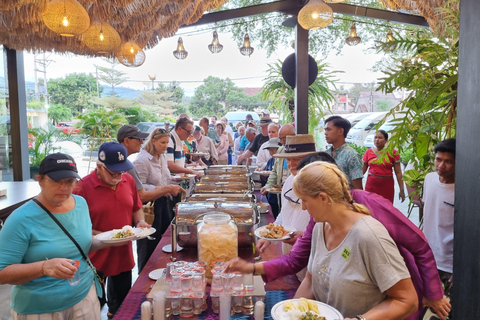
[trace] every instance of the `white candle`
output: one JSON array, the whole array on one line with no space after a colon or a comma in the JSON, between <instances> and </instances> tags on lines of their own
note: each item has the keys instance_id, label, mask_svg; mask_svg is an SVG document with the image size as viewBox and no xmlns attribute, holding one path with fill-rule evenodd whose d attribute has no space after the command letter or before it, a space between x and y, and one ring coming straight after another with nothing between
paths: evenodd
<instances>
[{"instance_id":1,"label":"white candle","mask_svg":"<svg viewBox=\"0 0 480 320\"><path fill-rule=\"evenodd\" d=\"M149 301L144 301L141 305L141 320L151 320L152 313L151 304Z\"/></svg>"},{"instance_id":2,"label":"white candle","mask_svg":"<svg viewBox=\"0 0 480 320\"><path fill-rule=\"evenodd\" d=\"M231 296L225 293L221 293L219 297L220 302L219 315L219 320L230 320L231 314Z\"/></svg>"},{"instance_id":3,"label":"white candle","mask_svg":"<svg viewBox=\"0 0 480 320\"><path fill-rule=\"evenodd\" d=\"M165 293L164 291L157 291L153 296L153 314L154 320L164 320L165 318L165 304L166 300Z\"/></svg>"},{"instance_id":4,"label":"white candle","mask_svg":"<svg viewBox=\"0 0 480 320\"><path fill-rule=\"evenodd\" d=\"M260 301L258 301L255 303L254 310L254 319L257 320L263 320L264 318L264 314L265 306L264 302Z\"/></svg>"}]
</instances>

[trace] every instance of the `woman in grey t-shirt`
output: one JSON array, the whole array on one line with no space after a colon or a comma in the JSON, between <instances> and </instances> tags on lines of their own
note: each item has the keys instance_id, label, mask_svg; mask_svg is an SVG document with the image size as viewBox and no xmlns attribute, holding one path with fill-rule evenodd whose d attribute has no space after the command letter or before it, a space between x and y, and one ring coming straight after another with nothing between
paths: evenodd
<instances>
[{"instance_id":1,"label":"woman in grey t-shirt","mask_svg":"<svg viewBox=\"0 0 480 320\"><path fill-rule=\"evenodd\" d=\"M417 296L404 261L395 244L382 224L370 216L369 210L364 206L353 202L349 192L348 181L342 172L334 165L323 162L315 162L302 169L293 181L293 189L302 201L302 209L307 210L317 223L312 234L312 245L307 276L300 286L295 297L313 298L328 304L339 310L346 319L405 319L417 309Z\"/></svg>"}]
</instances>

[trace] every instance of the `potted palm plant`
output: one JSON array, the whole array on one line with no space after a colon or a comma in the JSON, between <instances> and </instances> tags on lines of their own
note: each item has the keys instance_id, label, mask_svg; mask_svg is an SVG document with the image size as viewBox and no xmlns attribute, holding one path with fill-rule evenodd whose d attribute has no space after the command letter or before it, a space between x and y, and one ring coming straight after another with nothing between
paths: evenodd
<instances>
[{"instance_id":1,"label":"potted palm plant","mask_svg":"<svg viewBox=\"0 0 480 320\"><path fill-rule=\"evenodd\" d=\"M53 145L54 141L54 137L58 136L58 132L55 128L51 127L47 129L41 128L28 128L29 136L29 140L31 140L31 145L29 148L30 170L30 176L36 181L38 173L40 164L46 156L54 151Z\"/></svg>"}]
</instances>

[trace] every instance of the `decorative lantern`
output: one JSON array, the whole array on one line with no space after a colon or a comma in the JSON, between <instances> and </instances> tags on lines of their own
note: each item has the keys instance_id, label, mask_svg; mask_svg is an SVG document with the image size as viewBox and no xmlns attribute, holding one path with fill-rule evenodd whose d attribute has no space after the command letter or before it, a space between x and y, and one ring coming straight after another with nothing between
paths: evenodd
<instances>
[{"instance_id":1,"label":"decorative lantern","mask_svg":"<svg viewBox=\"0 0 480 320\"><path fill-rule=\"evenodd\" d=\"M355 46L361 42L361 38L357 36L355 23L352 23L350 30L349 38L348 36L346 39L346 43L350 46Z\"/></svg>"},{"instance_id":2,"label":"decorative lantern","mask_svg":"<svg viewBox=\"0 0 480 320\"><path fill-rule=\"evenodd\" d=\"M96 22L91 25L83 35L83 41L86 46L91 49L100 53L105 53L112 52L120 46L121 42L120 36L117 32L109 23Z\"/></svg>"},{"instance_id":3,"label":"decorative lantern","mask_svg":"<svg viewBox=\"0 0 480 320\"><path fill-rule=\"evenodd\" d=\"M116 56L119 62L128 67L137 67L141 66L144 62L146 57L145 52L136 44L132 42L127 42L120 46L120 47L116 54Z\"/></svg>"},{"instance_id":4,"label":"decorative lantern","mask_svg":"<svg viewBox=\"0 0 480 320\"><path fill-rule=\"evenodd\" d=\"M321 0L311 0L299 11L298 18L298 22L304 29L309 30L314 30L326 27L333 21L333 13L332 9Z\"/></svg>"},{"instance_id":5,"label":"decorative lantern","mask_svg":"<svg viewBox=\"0 0 480 320\"><path fill-rule=\"evenodd\" d=\"M76 0L52 0L46 4L46 7L42 17L46 26L53 31L63 36L70 37L84 33L90 27L90 19L86 10Z\"/></svg>"},{"instance_id":6,"label":"decorative lantern","mask_svg":"<svg viewBox=\"0 0 480 320\"><path fill-rule=\"evenodd\" d=\"M224 46L219 43L218 35L217 31L214 31L213 34L213 38L212 43L208 45L208 49L213 53L218 53L222 51Z\"/></svg>"},{"instance_id":7,"label":"decorative lantern","mask_svg":"<svg viewBox=\"0 0 480 320\"><path fill-rule=\"evenodd\" d=\"M389 29L387 33L386 41L384 42L389 43L395 41L395 38L393 37L393 33L391 29ZM392 51L395 50L396 46L396 44L392 44L386 47L388 51Z\"/></svg>"},{"instance_id":8,"label":"decorative lantern","mask_svg":"<svg viewBox=\"0 0 480 320\"><path fill-rule=\"evenodd\" d=\"M173 50L173 54L177 59L181 60L185 59L188 55L188 53L185 49L183 45L183 41L181 37L179 37L178 41L177 48L174 52Z\"/></svg>"},{"instance_id":9,"label":"decorative lantern","mask_svg":"<svg viewBox=\"0 0 480 320\"><path fill-rule=\"evenodd\" d=\"M244 39L243 46L239 49L241 54L245 56L249 56L254 52L254 48L250 46L250 41L248 33L246 33L244 37Z\"/></svg>"}]
</instances>

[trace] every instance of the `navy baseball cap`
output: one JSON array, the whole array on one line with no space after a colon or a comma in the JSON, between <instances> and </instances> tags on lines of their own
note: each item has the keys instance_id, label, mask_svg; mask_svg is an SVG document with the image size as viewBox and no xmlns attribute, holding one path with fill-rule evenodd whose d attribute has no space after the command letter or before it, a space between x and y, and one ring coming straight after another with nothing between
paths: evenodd
<instances>
[{"instance_id":1,"label":"navy baseball cap","mask_svg":"<svg viewBox=\"0 0 480 320\"><path fill-rule=\"evenodd\" d=\"M45 174L49 177L54 180L59 180L67 178L72 178L82 179L78 174L77 166L73 158L69 155L61 153L55 153L46 156L42 161L39 168L39 174Z\"/></svg>"},{"instance_id":2,"label":"navy baseball cap","mask_svg":"<svg viewBox=\"0 0 480 320\"><path fill-rule=\"evenodd\" d=\"M115 172L126 171L131 169L135 166L127 159L127 151L125 146L117 142L106 142L101 145L98 152L98 159L109 169Z\"/></svg>"}]
</instances>

